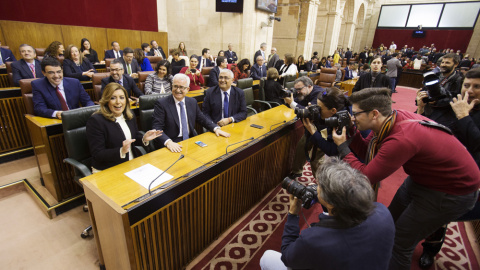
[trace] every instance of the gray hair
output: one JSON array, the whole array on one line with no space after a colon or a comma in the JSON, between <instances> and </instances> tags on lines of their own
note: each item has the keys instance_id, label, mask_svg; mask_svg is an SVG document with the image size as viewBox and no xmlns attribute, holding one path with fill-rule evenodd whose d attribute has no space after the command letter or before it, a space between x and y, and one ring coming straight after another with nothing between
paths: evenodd
<instances>
[{"instance_id":1,"label":"gray hair","mask_svg":"<svg viewBox=\"0 0 480 270\"><path fill-rule=\"evenodd\" d=\"M190 84L190 80L188 76L182 73L178 73L173 77L172 82L176 80L176 79L181 81L185 81L187 82L187 86L188 88ZM173 85L172 86L173 88Z\"/></svg>"},{"instance_id":2,"label":"gray hair","mask_svg":"<svg viewBox=\"0 0 480 270\"><path fill-rule=\"evenodd\" d=\"M294 83L295 84L299 83L297 82L302 82L306 87L313 86L313 81L307 76L303 76L298 78L297 78Z\"/></svg>"},{"instance_id":3,"label":"gray hair","mask_svg":"<svg viewBox=\"0 0 480 270\"><path fill-rule=\"evenodd\" d=\"M233 72L229 69L222 69L219 74L224 73L228 73L228 75L230 79L234 78L234 76Z\"/></svg>"},{"instance_id":4,"label":"gray hair","mask_svg":"<svg viewBox=\"0 0 480 270\"><path fill-rule=\"evenodd\" d=\"M261 49L262 47L266 47L268 45L264 42L260 44Z\"/></svg>"},{"instance_id":5,"label":"gray hair","mask_svg":"<svg viewBox=\"0 0 480 270\"><path fill-rule=\"evenodd\" d=\"M121 58L116 58L109 64L121 64L122 66L122 70L123 68L123 64L121 60L119 59Z\"/></svg>"},{"instance_id":6,"label":"gray hair","mask_svg":"<svg viewBox=\"0 0 480 270\"><path fill-rule=\"evenodd\" d=\"M370 183L368 179L365 175L354 169L347 163L342 161L337 158L328 158L318 171L316 176L320 191L319 195L324 201L333 206L331 215L339 222L348 226L355 226L363 222L372 212L375 207L373 203L374 193Z\"/></svg>"}]
</instances>

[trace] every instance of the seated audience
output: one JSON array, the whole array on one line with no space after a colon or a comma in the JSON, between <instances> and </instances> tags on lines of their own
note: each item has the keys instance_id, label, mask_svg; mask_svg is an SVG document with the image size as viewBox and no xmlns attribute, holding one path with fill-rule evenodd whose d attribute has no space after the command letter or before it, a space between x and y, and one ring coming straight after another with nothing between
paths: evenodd
<instances>
[{"instance_id":1,"label":"seated audience","mask_svg":"<svg viewBox=\"0 0 480 270\"><path fill-rule=\"evenodd\" d=\"M210 87L216 86L218 85L218 81L219 75L221 70L226 69L228 65L228 63L225 57L223 56L218 56L216 60L216 66L212 68L209 74L209 78L207 86Z\"/></svg>"},{"instance_id":2,"label":"seated audience","mask_svg":"<svg viewBox=\"0 0 480 270\"><path fill-rule=\"evenodd\" d=\"M61 119L61 112L69 110L79 108L79 103L83 106L91 106L95 105L81 84L79 80L71 78L63 78L63 71L59 61L52 57L47 57L41 63L42 71L45 77L42 79L32 81L32 86L33 102L35 115L43 117Z\"/></svg>"},{"instance_id":3,"label":"seated audience","mask_svg":"<svg viewBox=\"0 0 480 270\"><path fill-rule=\"evenodd\" d=\"M255 64L251 67L251 71L250 76L251 78L252 76L253 80L260 80L261 78L265 78L267 74L267 68L265 64L264 65L264 60L262 56L260 55L258 56L257 56Z\"/></svg>"},{"instance_id":4,"label":"seated audience","mask_svg":"<svg viewBox=\"0 0 480 270\"><path fill-rule=\"evenodd\" d=\"M2 48L0 48L0 68L5 68L6 66L5 62L13 62L17 61L15 57L10 49ZM1 43L0 41L0 45L1 47Z\"/></svg>"},{"instance_id":5,"label":"seated audience","mask_svg":"<svg viewBox=\"0 0 480 270\"><path fill-rule=\"evenodd\" d=\"M381 56L376 56L378 57L374 58L371 64L371 72L366 72L360 76L353 89L352 92L353 93L361 90L367 88L386 87L391 89L390 84L390 78L381 72L382 67L382 63Z\"/></svg>"},{"instance_id":6,"label":"seated audience","mask_svg":"<svg viewBox=\"0 0 480 270\"><path fill-rule=\"evenodd\" d=\"M63 57L64 51L64 47L62 43L58 41L53 41L46 49L45 51L44 58L52 57L58 60L59 57Z\"/></svg>"},{"instance_id":7,"label":"seated audience","mask_svg":"<svg viewBox=\"0 0 480 270\"><path fill-rule=\"evenodd\" d=\"M318 66L319 69L327 67L326 66L326 57L322 57L319 64L318 63L319 68Z\"/></svg>"},{"instance_id":8,"label":"seated audience","mask_svg":"<svg viewBox=\"0 0 480 270\"><path fill-rule=\"evenodd\" d=\"M235 51L233 51L233 46L230 42L228 45L228 49L229 50L225 51L225 55L227 59L228 64L232 64L237 62L238 60L238 59L237 55Z\"/></svg>"},{"instance_id":9,"label":"seated audience","mask_svg":"<svg viewBox=\"0 0 480 270\"><path fill-rule=\"evenodd\" d=\"M246 58L244 59L243 59L237 64L232 66L232 70L234 74L234 83L235 83L240 79L248 78L249 76L249 71L251 68L250 61Z\"/></svg>"},{"instance_id":10,"label":"seated audience","mask_svg":"<svg viewBox=\"0 0 480 270\"><path fill-rule=\"evenodd\" d=\"M155 73L149 74L145 82L144 90L146 95L157 93L162 93L160 94L168 93L172 93L172 81L173 77L170 73L170 63L166 60L162 60L158 62L155 68Z\"/></svg>"},{"instance_id":11,"label":"seated audience","mask_svg":"<svg viewBox=\"0 0 480 270\"><path fill-rule=\"evenodd\" d=\"M166 56L161 46L159 46L157 42L154 40L153 39L150 43L152 47L150 52L150 56L153 56L162 57L162 59L166 60Z\"/></svg>"},{"instance_id":12,"label":"seated audience","mask_svg":"<svg viewBox=\"0 0 480 270\"><path fill-rule=\"evenodd\" d=\"M306 62L303 55L300 55L297 59L297 70L299 71L303 71L307 70L306 63Z\"/></svg>"},{"instance_id":13,"label":"seated audience","mask_svg":"<svg viewBox=\"0 0 480 270\"><path fill-rule=\"evenodd\" d=\"M369 270L384 270L388 268L392 252L395 233L395 226L390 213L384 205L373 201L374 193L367 177L351 167L346 163L335 158L326 160L316 175L316 186L318 201L321 205L328 209L328 214L320 213L318 222L300 232L300 218L299 213L302 208L302 201L290 194L290 205L282 239L281 253L267 249L260 261L261 270L313 269L334 270L342 269Z\"/></svg>"},{"instance_id":14,"label":"seated audience","mask_svg":"<svg viewBox=\"0 0 480 270\"><path fill-rule=\"evenodd\" d=\"M282 97L281 99L281 94L284 92L283 87L278 81L278 77L279 77L278 71L274 68L269 68L267 71L267 79L265 82L264 88L265 100L268 101L276 102L280 104L284 104L284 101Z\"/></svg>"},{"instance_id":15,"label":"seated audience","mask_svg":"<svg viewBox=\"0 0 480 270\"><path fill-rule=\"evenodd\" d=\"M18 61L13 62L11 66L12 70L14 85L19 87L19 80L23 79L38 78L43 78L44 76L42 72L40 61L36 59L36 54L35 49L31 46L27 44L22 44L19 48L20 53L23 57Z\"/></svg>"},{"instance_id":16,"label":"seated audience","mask_svg":"<svg viewBox=\"0 0 480 270\"><path fill-rule=\"evenodd\" d=\"M317 56L313 56L310 61L306 62L304 71L311 72L315 72L319 69L318 64L318 58Z\"/></svg>"},{"instance_id":17,"label":"seated audience","mask_svg":"<svg viewBox=\"0 0 480 270\"><path fill-rule=\"evenodd\" d=\"M218 53L217 57L220 56L225 56L225 52L222 50L221 49ZM227 62L228 64L228 61Z\"/></svg>"},{"instance_id":18,"label":"seated audience","mask_svg":"<svg viewBox=\"0 0 480 270\"><path fill-rule=\"evenodd\" d=\"M173 57L171 62L172 76L173 76L180 72L181 69L186 66L185 61L185 60L180 58L180 54L178 50L175 50L173 53Z\"/></svg>"},{"instance_id":19,"label":"seated audience","mask_svg":"<svg viewBox=\"0 0 480 270\"><path fill-rule=\"evenodd\" d=\"M81 81L90 81L96 71L91 62L87 58L83 57L83 55L75 45L69 45L66 50L65 58L63 62L63 66L64 76L67 77L75 78Z\"/></svg>"},{"instance_id":20,"label":"seated audience","mask_svg":"<svg viewBox=\"0 0 480 270\"><path fill-rule=\"evenodd\" d=\"M124 70L123 65L120 59L114 59L110 66L110 76L102 79L101 82L102 86L101 87L102 91L110 83L117 83L121 85L126 89L128 96L131 100L137 100L139 96L143 95L142 91L138 88L133 78L129 76L124 74ZM136 97L133 97L132 94L135 94Z\"/></svg>"},{"instance_id":21,"label":"seated audience","mask_svg":"<svg viewBox=\"0 0 480 270\"><path fill-rule=\"evenodd\" d=\"M297 68L297 67L294 62L295 60L293 55L288 53L284 55L284 63L281 67L279 73L279 78L281 78L283 82L283 78L288 75L292 75L296 76L298 71Z\"/></svg>"},{"instance_id":22,"label":"seated audience","mask_svg":"<svg viewBox=\"0 0 480 270\"><path fill-rule=\"evenodd\" d=\"M336 71L336 75L335 82L339 82L342 81L342 74L343 76L341 69L341 64L337 63L338 64L335 64Z\"/></svg>"},{"instance_id":23,"label":"seated audience","mask_svg":"<svg viewBox=\"0 0 480 270\"><path fill-rule=\"evenodd\" d=\"M111 50L107 50L105 53L105 57L104 60L108 58L120 58L120 60L123 56L123 52L124 51L120 50L120 46L118 42L114 41L111 44L112 48Z\"/></svg>"},{"instance_id":24,"label":"seated audience","mask_svg":"<svg viewBox=\"0 0 480 270\"><path fill-rule=\"evenodd\" d=\"M93 64L100 63L97 52L91 47L91 44L87 38L83 38L81 41L81 46L80 51L83 55L85 57Z\"/></svg>"},{"instance_id":25,"label":"seated audience","mask_svg":"<svg viewBox=\"0 0 480 270\"><path fill-rule=\"evenodd\" d=\"M150 52L151 48L148 43L142 43L141 46L141 51L143 52L144 56L150 56Z\"/></svg>"},{"instance_id":26,"label":"seated audience","mask_svg":"<svg viewBox=\"0 0 480 270\"><path fill-rule=\"evenodd\" d=\"M347 81L345 80L350 80L354 78L355 77L353 73L354 67L355 64L351 63L346 67L345 68L345 75L344 80Z\"/></svg>"},{"instance_id":27,"label":"seated audience","mask_svg":"<svg viewBox=\"0 0 480 270\"><path fill-rule=\"evenodd\" d=\"M200 71L196 68L198 64L198 60L197 55L193 54L190 58L190 67L183 67L180 72L185 74L189 77L190 81L190 85L189 87L190 91L197 90L201 89L204 83L204 79Z\"/></svg>"},{"instance_id":28,"label":"seated audience","mask_svg":"<svg viewBox=\"0 0 480 270\"><path fill-rule=\"evenodd\" d=\"M178 51L180 56L188 56L186 49L186 47L184 42L180 42L178 46Z\"/></svg>"},{"instance_id":29,"label":"seated audience","mask_svg":"<svg viewBox=\"0 0 480 270\"><path fill-rule=\"evenodd\" d=\"M143 135L139 131L137 126L135 114L131 111L127 91L120 84L114 83L110 83L104 90L100 102L100 109L91 116L87 122L86 129L86 134L92 159L92 172L95 173L99 171L107 169L132 159L140 154L133 145L148 145L150 141L161 135L163 131L157 130L149 130Z\"/></svg>"},{"instance_id":30,"label":"seated audience","mask_svg":"<svg viewBox=\"0 0 480 270\"><path fill-rule=\"evenodd\" d=\"M210 67L214 66L214 63L212 63L211 58L210 51L207 47L202 50L202 54L199 58L198 56L198 64L196 68L200 70L202 70L203 67Z\"/></svg>"},{"instance_id":31,"label":"seated audience","mask_svg":"<svg viewBox=\"0 0 480 270\"><path fill-rule=\"evenodd\" d=\"M119 59L122 63L124 67L125 73L133 78L138 78L138 72L141 71L140 67L136 59L134 59L134 51L130 47L126 47L123 51L123 57Z\"/></svg>"},{"instance_id":32,"label":"seated audience","mask_svg":"<svg viewBox=\"0 0 480 270\"><path fill-rule=\"evenodd\" d=\"M134 57L137 62L140 66L141 71L153 71L153 69L149 60L145 55L144 51L141 51L143 50L138 48L134 50Z\"/></svg>"}]
</instances>

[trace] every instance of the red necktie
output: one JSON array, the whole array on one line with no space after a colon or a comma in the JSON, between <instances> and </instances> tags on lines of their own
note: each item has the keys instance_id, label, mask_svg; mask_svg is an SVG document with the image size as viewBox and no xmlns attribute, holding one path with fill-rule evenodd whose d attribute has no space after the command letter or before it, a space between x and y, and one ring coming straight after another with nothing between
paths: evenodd
<instances>
[{"instance_id":1,"label":"red necktie","mask_svg":"<svg viewBox=\"0 0 480 270\"><path fill-rule=\"evenodd\" d=\"M31 72L32 70L33 76L35 79L36 77L36 73L35 72L34 65L32 64L28 64L30 68Z\"/></svg>"},{"instance_id":2,"label":"red necktie","mask_svg":"<svg viewBox=\"0 0 480 270\"><path fill-rule=\"evenodd\" d=\"M67 111L69 110L65 100L63 96L59 90L58 85L56 88L56 94L61 104L62 110L63 111Z\"/></svg>"}]
</instances>

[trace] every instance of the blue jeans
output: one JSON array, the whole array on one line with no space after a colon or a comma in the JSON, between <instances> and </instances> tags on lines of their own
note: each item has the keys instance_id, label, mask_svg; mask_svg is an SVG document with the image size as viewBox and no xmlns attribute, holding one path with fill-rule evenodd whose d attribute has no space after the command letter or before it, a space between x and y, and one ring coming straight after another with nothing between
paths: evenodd
<instances>
[{"instance_id":1,"label":"blue jeans","mask_svg":"<svg viewBox=\"0 0 480 270\"><path fill-rule=\"evenodd\" d=\"M390 77L390 83L392 94L395 90L396 86L396 82L397 78L395 77Z\"/></svg>"}]
</instances>

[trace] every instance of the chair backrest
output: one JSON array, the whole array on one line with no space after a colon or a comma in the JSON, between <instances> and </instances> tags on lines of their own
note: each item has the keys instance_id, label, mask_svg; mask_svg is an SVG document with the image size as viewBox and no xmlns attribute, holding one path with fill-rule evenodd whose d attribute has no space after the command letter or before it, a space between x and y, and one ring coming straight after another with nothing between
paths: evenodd
<instances>
[{"instance_id":1,"label":"chair backrest","mask_svg":"<svg viewBox=\"0 0 480 270\"><path fill-rule=\"evenodd\" d=\"M287 86L285 85L289 82L295 81L296 79L296 75L288 75L284 77L284 79L283 84L285 88Z\"/></svg>"},{"instance_id":2,"label":"chair backrest","mask_svg":"<svg viewBox=\"0 0 480 270\"><path fill-rule=\"evenodd\" d=\"M43 61L44 57L45 56L37 56L37 58L41 63Z\"/></svg>"},{"instance_id":3,"label":"chair backrest","mask_svg":"<svg viewBox=\"0 0 480 270\"><path fill-rule=\"evenodd\" d=\"M110 71L110 66L111 62L116 58L106 58L105 61L106 70L109 71Z\"/></svg>"},{"instance_id":4,"label":"chair backrest","mask_svg":"<svg viewBox=\"0 0 480 270\"><path fill-rule=\"evenodd\" d=\"M337 68L322 68L320 74L319 78L316 84L322 87L332 87L335 81Z\"/></svg>"},{"instance_id":5,"label":"chair backrest","mask_svg":"<svg viewBox=\"0 0 480 270\"><path fill-rule=\"evenodd\" d=\"M19 82L24 103L27 114L35 115L34 114L33 98L31 82L40 78L34 78L32 79L21 79Z\"/></svg>"},{"instance_id":6,"label":"chair backrest","mask_svg":"<svg viewBox=\"0 0 480 270\"><path fill-rule=\"evenodd\" d=\"M253 78L245 78L243 79L239 79L237 82L237 87L244 90L248 88L252 88L253 84Z\"/></svg>"},{"instance_id":7,"label":"chair backrest","mask_svg":"<svg viewBox=\"0 0 480 270\"><path fill-rule=\"evenodd\" d=\"M138 72L139 76L138 80L139 84L139 89L144 93L145 93L144 90L145 82L148 75L153 73L156 71L141 71L143 72Z\"/></svg>"},{"instance_id":8,"label":"chair backrest","mask_svg":"<svg viewBox=\"0 0 480 270\"><path fill-rule=\"evenodd\" d=\"M152 66L156 66L156 64L162 60L162 57L160 56L147 56L147 57L152 65Z\"/></svg>"},{"instance_id":9,"label":"chair backrest","mask_svg":"<svg viewBox=\"0 0 480 270\"><path fill-rule=\"evenodd\" d=\"M63 130L68 157L76 160L91 169L91 155L86 133L86 124L88 120L95 111L99 110L100 106L92 106L75 109L62 112L62 122ZM77 176L81 175L76 169L74 174Z\"/></svg>"},{"instance_id":10,"label":"chair backrest","mask_svg":"<svg viewBox=\"0 0 480 270\"><path fill-rule=\"evenodd\" d=\"M285 82L285 87L286 89L290 89L294 87L295 81L291 81L286 83Z\"/></svg>"},{"instance_id":11,"label":"chair backrest","mask_svg":"<svg viewBox=\"0 0 480 270\"><path fill-rule=\"evenodd\" d=\"M252 104L253 105L255 99L254 96L253 88L251 87L243 89L245 95L246 105L248 107L252 108ZM255 114L256 113L252 111L252 112L247 113L248 116Z\"/></svg>"},{"instance_id":12,"label":"chair backrest","mask_svg":"<svg viewBox=\"0 0 480 270\"><path fill-rule=\"evenodd\" d=\"M14 87L13 76L11 65L14 62L6 62L5 65L6 63L6 68L8 76L9 82L10 87Z\"/></svg>"},{"instance_id":13,"label":"chair backrest","mask_svg":"<svg viewBox=\"0 0 480 270\"><path fill-rule=\"evenodd\" d=\"M144 95L139 97L139 113L140 129L145 132L151 129L152 125L152 115L154 110L154 106L156 102L158 99L167 97L172 94L152 94L150 95Z\"/></svg>"},{"instance_id":14,"label":"chair backrest","mask_svg":"<svg viewBox=\"0 0 480 270\"><path fill-rule=\"evenodd\" d=\"M36 54L38 59L39 56L44 56L45 54L45 52L46 48L35 48Z\"/></svg>"},{"instance_id":15,"label":"chair backrest","mask_svg":"<svg viewBox=\"0 0 480 270\"><path fill-rule=\"evenodd\" d=\"M95 96L95 100L93 101L99 101L101 97L101 81L102 79L110 76L110 73L106 72L107 73L95 73L92 78L92 82L94 90Z\"/></svg>"},{"instance_id":16,"label":"chair backrest","mask_svg":"<svg viewBox=\"0 0 480 270\"><path fill-rule=\"evenodd\" d=\"M204 79L204 83L203 87L204 86L208 85L209 77L210 72L213 67L203 67L201 71L201 73Z\"/></svg>"},{"instance_id":17,"label":"chair backrest","mask_svg":"<svg viewBox=\"0 0 480 270\"><path fill-rule=\"evenodd\" d=\"M266 80L265 78L261 78L259 84L259 90L258 94L259 96L259 100L265 101L265 89L264 91L265 85L265 80Z\"/></svg>"},{"instance_id":18,"label":"chair backrest","mask_svg":"<svg viewBox=\"0 0 480 270\"><path fill-rule=\"evenodd\" d=\"M345 69L343 68L340 69L342 73L342 76L341 81L344 81L345 79Z\"/></svg>"},{"instance_id":19,"label":"chair backrest","mask_svg":"<svg viewBox=\"0 0 480 270\"><path fill-rule=\"evenodd\" d=\"M306 71L302 71L304 72L299 72L298 77L301 77L309 75L308 74L308 72Z\"/></svg>"}]
</instances>

